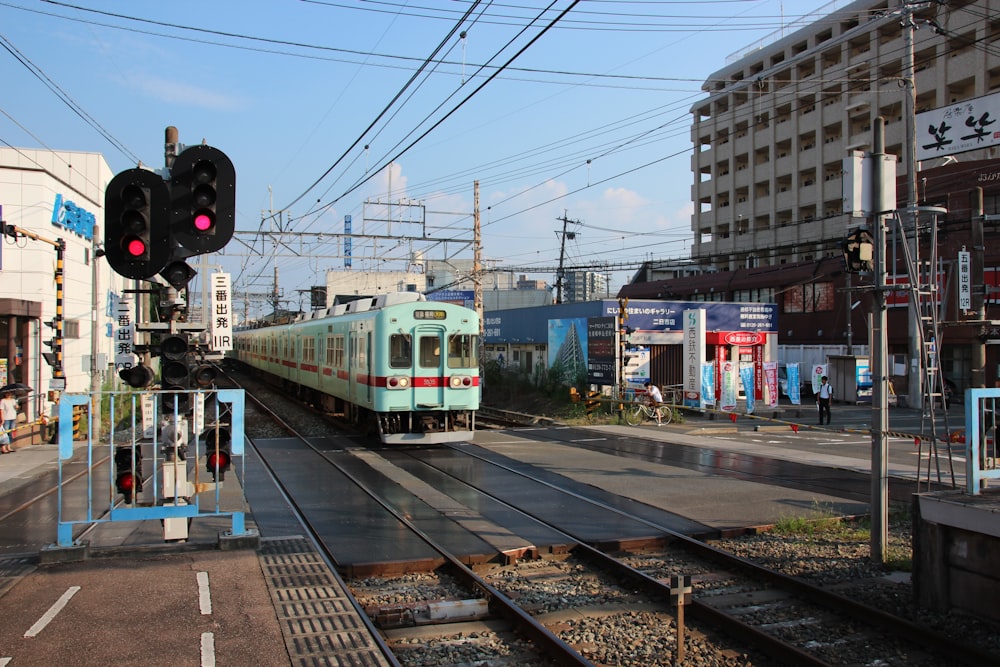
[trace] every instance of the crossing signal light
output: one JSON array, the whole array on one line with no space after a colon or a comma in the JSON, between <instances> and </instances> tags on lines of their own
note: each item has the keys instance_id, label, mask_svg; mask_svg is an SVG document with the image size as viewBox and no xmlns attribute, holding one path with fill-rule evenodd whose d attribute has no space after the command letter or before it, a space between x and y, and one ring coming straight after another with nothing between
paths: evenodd
<instances>
[{"instance_id":1,"label":"crossing signal light","mask_svg":"<svg viewBox=\"0 0 1000 667\"><path fill-rule=\"evenodd\" d=\"M217 372L215 367L209 364L201 364L194 369L192 376L196 385L201 388L209 388L213 386L217 376Z\"/></svg>"},{"instance_id":2,"label":"crossing signal light","mask_svg":"<svg viewBox=\"0 0 1000 667\"><path fill-rule=\"evenodd\" d=\"M228 243L235 231L235 169L227 155L214 147L199 145L188 148L175 158L171 170L171 232L175 240L183 247L197 254L219 251Z\"/></svg>"},{"instance_id":3,"label":"crossing signal light","mask_svg":"<svg viewBox=\"0 0 1000 667\"><path fill-rule=\"evenodd\" d=\"M187 336L178 334L171 334L163 337L160 342L159 349L161 360L161 387L164 391L163 398L163 411L168 412L186 412L189 405L189 398L186 391L189 387L190 374L187 361L189 346Z\"/></svg>"},{"instance_id":4,"label":"crossing signal light","mask_svg":"<svg viewBox=\"0 0 1000 667\"><path fill-rule=\"evenodd\" d=\"M118 372L119 376L125 383L134 388L145 388L152 384L155 378L153 370L147 366L140 364L138 365L122 368Z\"/></svg>"},{"instance_id":5,"label":"crossing signal light","mask_svg":"<svg viewBox=\"0 0 1000 667\"><path fill-rule=\"evenodd\" d=\"M872 272L874 267L873 259L874 249L874 241L872 233L867 228L859 228L849 233L842 243L842 248L846 267L848 272Z\"/></svg>"},{"instance_id":6,"label":"crossing signal light","mask_svg":"<svg viewBox=\"0 0 1000 667\"><path fill-rule=\"evenodd\" d=\"M230 469L232 459L231 446L231 433L229 428L222 426L214 426L203 432L202 436L205 442L206 452L206 471L211 473L214 481L223 481L225 473Z\"/></svg>"},{"instance_id":7,"label":"crossing signal light","mask_svg":"<svg viewBox=\"0 0 1000 667\"><path fill-rule=\"evenodd\" d=\"M142 460L140 447L135 446L116 447L114 455L114 460L116 476L115 478L116 490L123 495L126 504L132 504L135 497L143 488Z\"/></svg>"},{"instance_id":8,"label":"crossing signal light","mask_svg":"<svg viewBox=\"0 0 1000 667\"><path fill-rule=\"evenodd\" d=\"M197 272L184 261L181 258L173 261L169 261L165 268L159 274L172 286L178 291L184 289Z\"/></svg>"},{"instance_id":9,"label":"crossing signal light","mask_svg":"<svg viewBox=\"0 0 1000 667\"><path fill-rule=\"evenodd\" d=\"M141 169L135 168L121 172L112 179L105 190L105 253L111 267L122 276L135 279L148 279L157 274L166 265L169 255L168 236L170 191L165 182L155 173Z\"/></svg>"},{"instance_id":10,"label":"crossing signal light","mask_svg":"<svg viewBox=\"0 0 1000 667\"><path fill-rule=\"evenodd\" d=\"M55 337L43 341L43 344L51 350L50 352L42 352L42 356L43 358L49 366L56 367L58 360L56 351L57 345L57 338ZM57 323L55 319L42 322L47 327L53 329L57 329ZM56 335L58 335L58 331L55 331Z\"/></svg>"}]
</instances>

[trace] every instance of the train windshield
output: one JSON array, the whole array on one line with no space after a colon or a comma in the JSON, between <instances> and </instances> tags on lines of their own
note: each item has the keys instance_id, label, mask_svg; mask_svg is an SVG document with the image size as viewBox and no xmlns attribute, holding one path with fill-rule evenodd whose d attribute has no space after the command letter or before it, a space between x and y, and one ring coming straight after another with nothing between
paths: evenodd
<instances>
[{"instance_id":1,"label":"train windshield","mask_svg":"<svg viewBox=\"0 0 1000 667\"><path fill-rule=\"evenodd\" d=\"M408 334L392 334L390 337L390 368L408 368L412 367L412 347L411 336Z\"/></svg>"},{"instance_id":2,"label":"train windshield","mask_svg":"<svg viewBox=\"0 0 1000 667\"><path fill-rule=\"evenodd\" d=\"M421 367L426 368L440 368L440 339L436 336L420 336L419 358Z\"/></svg>"},{"instance_id":3,"label":"train windshield","mask_svg":"<svg viewBox=\"0 0 1000 667\"><path fill-rule=\"evenodd\" d=\"M478 336L466 334L458 334L449 337L448 348L448 368L472 368L478 366L477 353L478 344L477 343Z\"/></svg>"}]
</instances>

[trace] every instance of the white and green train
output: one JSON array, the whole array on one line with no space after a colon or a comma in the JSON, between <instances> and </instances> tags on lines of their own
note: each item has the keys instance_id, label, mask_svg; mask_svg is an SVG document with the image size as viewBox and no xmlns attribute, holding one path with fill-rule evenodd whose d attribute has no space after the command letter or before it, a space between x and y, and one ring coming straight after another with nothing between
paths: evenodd
<instances>
[{"instance_id":1,"label":"white and green train","mask_svg":"<svg viewBox=\"0 0 1000 667\"><path fill-rule=\"evenodd\" d=\"M479 318L476 312L458 305L428 301L418 293L394 293L363 299L308 314L288 324L246 329L234 332L236 358L272 378L286 389L326 411L339 414L388 443L422 442L435 443L465 441L473 435L480 396L479 361Z\"/></svg>"}]
</instances>

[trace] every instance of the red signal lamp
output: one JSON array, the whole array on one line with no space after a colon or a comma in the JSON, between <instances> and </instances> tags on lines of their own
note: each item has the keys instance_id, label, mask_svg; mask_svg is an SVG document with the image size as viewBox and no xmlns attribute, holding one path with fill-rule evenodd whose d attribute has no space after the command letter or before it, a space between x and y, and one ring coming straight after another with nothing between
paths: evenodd
<instances>
[{"instance_id":1,"label":"red signal lamp","mask_svg":"<svg viewBox=\"0 0 1000 667\"><path fill-rule=\"evenodd\" d=\"M199 211L194 215L193 223L195 230L202 233L209 232L214 225L214 218L208 211Z\"/></svg>"},{"instance_id":2,"label":"red signal lamp","mask_svg":"<svg viewBox=\"0 0 1000 667\"><path fill-rule=\"evenodd\" d=\"M135 237L127 237L123 243L126 254L133 258L138 258L144 256L146 252L146 243L141 238Z\"/></svg>"},{"instance_id":3,"label":"red signal lamp","mask_svg":"<svg viewBox=\"0 0 1000 667\"><path fill-rule=\"evenodd\" d=\"M232 462L231 443L231 433L228 427L216 426L208 429L202 435L206 445L206 469L217 482L224 481L225 472L229 470Z\"/></svg>"},{"instance_id":4,"label":"red signal lamp","mask_svg":"<svg viewBox=\"0 0 1000 667\"><path fill-rule=\"evenodd\" d=\"M231 459L228 452L221 451L215 452L209 452L207 463L207 467L212 473L216 470L224 470L228 469L231 463Z\"/></svg>"},{"instance_id":5,"label":"red signal lamp","mask_svg":"<svg viewBox=\"0 0 1000 667\"><path fill-rule=\"evenodd\" d=\"M135 481L134 476L130 473L123 473L118 477L117 482L118 490L127 497L131 497L135 486Z\"/></svg>"},{"instance_id":6,"label":"red signal lamp","mask_svg":"<svg viewBox=\"0 0 1000 667\"><path fill-rule=\"evenodd\" d=\"M114 460L116 471L115 483L117 492L123 495L124 501L131 505L137 494L143 490L142 469L142 463L141 454L138 448L124 446L116 448L114 455Z\"/></svg>"}]
</instances>

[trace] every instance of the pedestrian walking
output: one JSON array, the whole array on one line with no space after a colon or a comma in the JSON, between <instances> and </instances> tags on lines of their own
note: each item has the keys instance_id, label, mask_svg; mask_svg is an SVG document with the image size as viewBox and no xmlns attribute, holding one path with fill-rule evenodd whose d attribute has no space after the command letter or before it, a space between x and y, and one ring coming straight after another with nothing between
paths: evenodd
<instances>
[{"instance_id":1,"label":"pedestrian walking","mask_svg":"<svg viewBox=\"0 0 1000 667\"><path fill-rule=\"evenodd\" d=\"M833 388L828 382L828 376L822 376L821 381L821 385L816 393L816 397L818 409L818 417L820 426L824 424L824 413L826 417L826 424L830 424L831 420L831 402L833 395Z\"/></svg>"}]
</instances>

